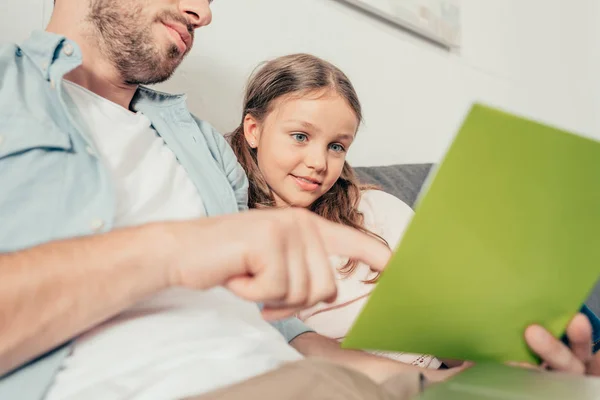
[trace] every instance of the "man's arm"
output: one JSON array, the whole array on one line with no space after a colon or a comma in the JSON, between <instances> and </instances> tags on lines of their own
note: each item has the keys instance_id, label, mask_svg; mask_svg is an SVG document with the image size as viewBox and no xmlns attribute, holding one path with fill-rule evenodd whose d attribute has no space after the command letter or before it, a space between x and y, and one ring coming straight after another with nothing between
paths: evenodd
<instances>
[{"instance_id":1,"label":"man's arm","mask_svg":"<svg viewBox=\"0 0 600 400\"><path fill-rule=\"evenodd\" d=\"M215 218L155 224L122 230L94 237L57 241L19 252L0 256L0 374L7 372L122 310L142 298L164 288L181 286L203 290L220 284L246 300L266 303L263 312L266 318L281 319L323 301L331 301L336 295L335 281L329 262L329 255L338 254L378 266L388 263L389 251L379 241L348 227L332 223L302 209L254 211Z\"/></svg>"},{"instance_id":2,"label":"man's arm","mask_svg":"<svg viewBox=\"0 0 600 400\"><path fill-rule=\"evenodd\" d=\"M103 235L53 242L20 252L0 254L0 376L16 367L57 346L98 323L114 315L142 298L167 286L168 277L160 264L165 261L166 255L164 235L157 225L117 231Z\"/></svg>"}]
</instances>

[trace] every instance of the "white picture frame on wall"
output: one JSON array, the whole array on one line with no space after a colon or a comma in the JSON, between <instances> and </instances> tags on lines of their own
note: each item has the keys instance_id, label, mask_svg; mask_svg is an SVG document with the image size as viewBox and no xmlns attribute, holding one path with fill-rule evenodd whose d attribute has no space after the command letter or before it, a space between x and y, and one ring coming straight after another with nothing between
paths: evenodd
<instances>
[{"instance_id":1,"label":"white picture frame on wall","mask_svg":"<svg viewBox=\"0 0 600 400\"><path fill-rule=\"evenodd\" d=\"M461 39L460 0L335 0L348 4L400 27L449 49L460 48Z\"/></svg>"}]
</instances>

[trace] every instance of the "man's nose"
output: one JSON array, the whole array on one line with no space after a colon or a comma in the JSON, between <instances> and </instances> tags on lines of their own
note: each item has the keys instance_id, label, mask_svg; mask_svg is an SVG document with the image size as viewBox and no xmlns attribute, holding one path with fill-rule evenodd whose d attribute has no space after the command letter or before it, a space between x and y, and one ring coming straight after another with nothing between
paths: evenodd
<instances>
[{"instance_id":1,"label":"man's nose","mask_svg":"<svg viewBox=\"0 0 600 400\"><path fill-rule=\"evenodd\" d=\"M185 15L191 25L196 29L210 24L212 20L212 12L210 6L211 0L180 0L180 8L181 12Z\"/></svg>"}]
</instances>

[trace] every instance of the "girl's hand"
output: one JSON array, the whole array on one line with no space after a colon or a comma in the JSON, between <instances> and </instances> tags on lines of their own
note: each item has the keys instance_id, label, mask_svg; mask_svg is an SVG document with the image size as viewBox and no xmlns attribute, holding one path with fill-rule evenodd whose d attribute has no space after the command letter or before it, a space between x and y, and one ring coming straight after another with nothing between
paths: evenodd
<instances>
[{"instance_id":1,"label":"girl's hand","mask_svg":"<svg viewBox=\"0 0 600 400\"><path fill-rule=\"evenodd\" d=\"M593 346L592 339L592 327L587 317L582 314L578 314L571 322L567 328L567 336L569 340L570 346L566 345L554 337L542 327L535 325L528 327L525 333L525 338L528 344L533 351L540 356L544 363L543 365L553 370L581 375L589 375L600 376L600 352L594 355L592 351Z\"/></svg>"}]
</instances>

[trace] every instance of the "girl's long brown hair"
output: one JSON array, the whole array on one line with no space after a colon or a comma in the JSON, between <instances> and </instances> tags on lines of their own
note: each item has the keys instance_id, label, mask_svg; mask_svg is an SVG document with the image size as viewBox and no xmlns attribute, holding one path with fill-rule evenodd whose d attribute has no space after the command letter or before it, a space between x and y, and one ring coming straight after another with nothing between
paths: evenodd
<instances>
[{"instance_id":1,"label":"girl's long brown hair","mask_svg":"<svg viewBox=\"0 0 600 400\"><path fill-rule=\"evenodd\" d=\"M261 124L271 111L275 100L285 95L299 96L330 90L335 92L345 99L353 110L359 122L362 121L362 109L353 85L344 73L329 62L308 54L295 54L277 58L266 63L252 75L247 85L241 122L237 129L228 135L233 150L249 178L249 208L266 208L275 207L275 199L259 168L257 160L257 150L250 147L245 138L243 122L246 115L250 114ZM388 244L385 240L364 227L364 216L358 209L362 191L373 187L360 184L353 169L345 161L340 177L330 190L311 205L309 209L325 219L351 227L377 238ZM356 270L358 262L351 259L338 270L343 276L348 277ZM377 280L378 276L366 282L372 283Z\"/></svg>"}]
</instances>

